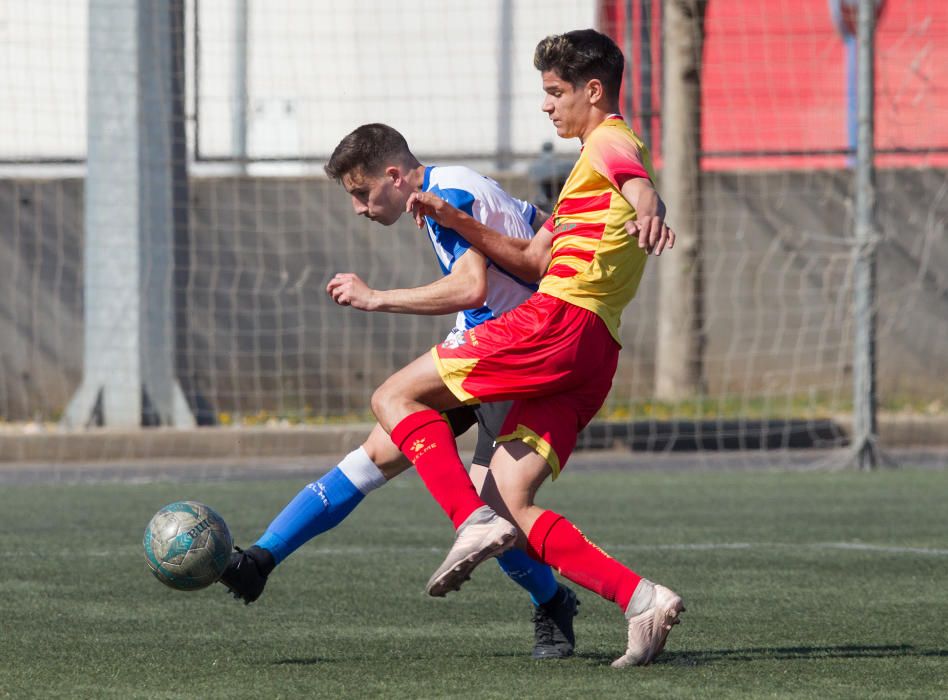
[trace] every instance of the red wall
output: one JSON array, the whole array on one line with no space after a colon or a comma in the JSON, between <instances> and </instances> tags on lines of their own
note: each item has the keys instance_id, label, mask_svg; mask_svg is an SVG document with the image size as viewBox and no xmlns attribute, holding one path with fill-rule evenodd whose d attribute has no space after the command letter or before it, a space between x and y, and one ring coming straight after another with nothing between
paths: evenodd
<instances>
[{"instance_id":1,"label":"red wall","mask_svg":"<svg viewBox=\"0 0 948 700\"><path fill-rule=\"evenodd\" d=\"M844 167L845 156L824 155L732 156L723 154L736 151L820 151L845 149L848 144L845 47L832 21L828 0L710 0L707 12L702 91L704 168L709 169L734 169ZM877 28L876 67L876 149L921 149L921 154L877 154L879 166L948 165L948 0L888 0ZM660 111L660 3L656 0L633 0L633 66L638 62L638 18L640 1L653 3L653 106ZM624 22L622 0L604 0L601 6L601 26L623 46ZM651 147L660 153L657 117ZM638 96L638 70L633 67L633 94ZM640 120L633 116L633 126L640 129Z\"/></svg>"}]
</instances>

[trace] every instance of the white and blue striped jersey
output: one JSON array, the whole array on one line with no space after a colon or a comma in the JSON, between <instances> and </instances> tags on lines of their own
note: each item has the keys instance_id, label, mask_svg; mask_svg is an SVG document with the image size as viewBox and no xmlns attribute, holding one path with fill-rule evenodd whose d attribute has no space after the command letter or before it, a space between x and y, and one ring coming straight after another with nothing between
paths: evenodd
<instances>
[{"instance_id":1,"label":"white and blue striped jersey","mask_svg":"<svg viewBox=\"0 0 948 700\"><path fill-rule=\"evenodd\" d=\"M463 166L426 167L422 190L435 194L490 228L516 238L529 239L534 235L532 224L538 212L533 205L510 196L493 180ZM458 312L455 331L464 331L496 317L520 304L537 290L537 285L526 283L488 259L487 263L487 297L482 307ZM426 216L427 231L443 274L448 275L457 261L471 245L454 230L440 225Z\"/></svg>"}]
</instances>

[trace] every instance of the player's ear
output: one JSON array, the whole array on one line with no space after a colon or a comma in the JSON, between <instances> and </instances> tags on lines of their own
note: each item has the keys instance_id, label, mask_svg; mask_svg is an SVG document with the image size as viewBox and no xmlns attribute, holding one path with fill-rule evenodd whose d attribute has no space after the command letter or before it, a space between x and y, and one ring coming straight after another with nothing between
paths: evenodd
<instances>
[{"instance_id":1,"label":"player's ear","mask_svg":"<svg viewBox=\"0 0 948 700\"><path fill-rule=\"evenodd\" d=\"M605 91L602 83L598 78L593 78L586 83L585 90L588 100L591 104L595 105L605 99Z\"/></svg>"},{"instance_id":2,"label":"player's ear","mask_svg":"<svg viewBox=\"0 0 948 700\"><path fill-rule=\"evenodd\" d=\"M396 166L388 166L384 172L386 177L390 179L395 185L399 184L402 178L402 173L400 169Z\"/></svg>"}]
</instances>

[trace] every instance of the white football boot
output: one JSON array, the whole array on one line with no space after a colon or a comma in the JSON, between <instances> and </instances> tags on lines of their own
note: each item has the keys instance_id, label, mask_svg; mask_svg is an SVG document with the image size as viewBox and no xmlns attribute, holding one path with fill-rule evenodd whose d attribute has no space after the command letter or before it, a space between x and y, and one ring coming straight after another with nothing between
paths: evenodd
<instances>
[{"instance_id":1,"label":"white football boot","mask_svg":"<svg viewBox=\"0 0 948 700\"><path fill-rule=\"evenodd\" d=\"M660 654L664 647L667 637L673 626L680 622L679 616L685 609L682 599L679 595L667 588L642 578L630 601L626 613L628 621L628 646L625 654L612 663L612 668L623 668L629 666L648 665Z\"/></svg>"},{"instance_id":2,"label":"white football boot","mask_svg":"<svg viewBox=\"0 0 948 700\"><path fill-rule=\"evenodd\" d=\"M426 589L428 594L435 597L444 597L448 591L458 590L463 582L469 579L474 568L486 559L494 557L513 547L517 534L516 526L498 515L488 506L482 506L473 512L457 529L455 541L443 562L429 580Z\"/></svg>"}]
</instances>

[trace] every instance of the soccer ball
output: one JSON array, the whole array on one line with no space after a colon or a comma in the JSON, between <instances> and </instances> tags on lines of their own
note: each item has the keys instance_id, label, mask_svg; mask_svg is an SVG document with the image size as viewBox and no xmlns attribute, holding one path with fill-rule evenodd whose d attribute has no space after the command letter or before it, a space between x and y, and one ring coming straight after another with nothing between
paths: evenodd
<instances>
[{"instance_id":1,"label":"soccer ball","mask_svg":"<svg viewBox=\"0 0 948 700\"><path fill-rule=\"evenodd\" d=\"M218 580L229 562L233 545L232 538L226 523L213 509L202 503L191 501L179 501L166 506L155 514L146 528L143 542L147 564L155 577L165 585L178 590L196 590L204 588Z\"/></svg>"}]
</instances>

